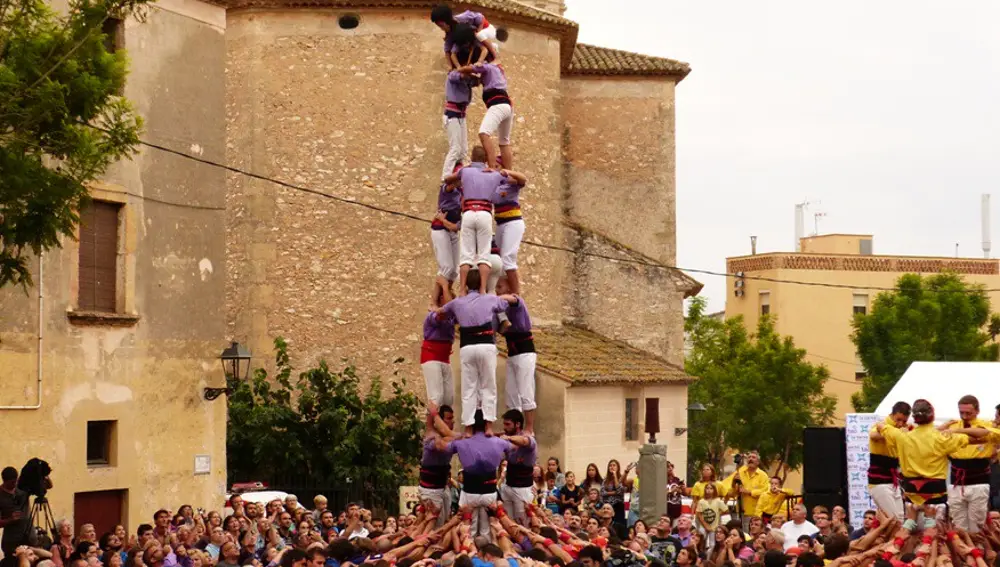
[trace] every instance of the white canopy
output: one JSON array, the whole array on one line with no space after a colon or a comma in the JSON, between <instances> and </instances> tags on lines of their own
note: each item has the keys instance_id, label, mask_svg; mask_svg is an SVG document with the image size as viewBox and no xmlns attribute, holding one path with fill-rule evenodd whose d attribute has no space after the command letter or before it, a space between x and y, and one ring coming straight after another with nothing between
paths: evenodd
<instances>
[{"instance_id":1,"label":"white canopy","mask_svg":"<svg viewBox=\"0 0 1000 567\"><path fill-rule=\"evenodd\" d=\"M970 394L976 396L980 403L980 418L992 420L995 405L1000 404L1000 362L913 362L904 374L876 409L875 414L881 418L890 414L892 406L898 401L905 401L911 404L918 399L926 399L934 406L936 421L941 422L959 418L957 411L957 402L962 396Z\"/></svg>"}]
</instances>

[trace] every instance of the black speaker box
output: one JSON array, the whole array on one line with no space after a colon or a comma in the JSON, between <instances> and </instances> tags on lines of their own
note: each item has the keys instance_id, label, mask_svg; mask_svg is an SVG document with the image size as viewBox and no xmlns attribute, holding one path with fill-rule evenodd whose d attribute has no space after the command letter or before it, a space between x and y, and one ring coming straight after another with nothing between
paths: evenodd
<instances>
[{"instance_id":1,"label":"black speaker box","mask_svg":"<svg viewBox=\"0 0 1000 567\"><path fill-rule=\"evenodd\" d=\"M847 493L846 440L844 428L828 427L816 427L803 429L803 493Z\"/></svg>"}]
</instances>

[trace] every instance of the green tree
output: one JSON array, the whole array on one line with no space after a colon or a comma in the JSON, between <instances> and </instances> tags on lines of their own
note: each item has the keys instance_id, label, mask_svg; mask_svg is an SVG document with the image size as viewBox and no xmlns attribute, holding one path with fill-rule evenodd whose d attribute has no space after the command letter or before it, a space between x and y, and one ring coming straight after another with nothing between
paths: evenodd
<instances>
[{"instance_id":1,"label":"green tree","mask_svg":"<svg viewBox=\"0 0 1000 567\"><path fill-rule=\"evenodd\" d=\"M374 378L366 392L362 392L360 379L353 366L333 372L325 362L300 374L293 385L291 367L286 342L280 338L275 340L276 372L272 379L259 368L247 382L230 377L229 413L227 435L227 459L230 481L306 477L322 486L344 486L350 482L363 482L367 492L396 488L409 482L421 455L424 421L421 403L415 395L404 390L405 380L391 382L391 396L383 396L381 379Z\"/></svg>"},{"instance_id":2,"label":"green tree","mask_svg":"<svg viewBox=\"0 0 1000 567\"><path fill-rule=\"evenodd\" d=\"M706 411L693 415L688 444L689 461L694 465L710 462L720 471L727 449L759 451L763 466L774 470L782 476L799 467L802 461L802 428L826 424L833 415L836 399L824 394L824 385L830 375L824 366L815 366L805 361L805 351L795 347L791 337L783 337L775 331L770 317L762 317L754 334L747 332L741 317L719 320L705 316L705 300L696 297L690 306L685 324L692 348L685 365L686 371L699 379L689 388L689 399L706 405Z\"/></svg>"},{"instance_id":3,"label":"green tree","mask_svg":"<svg viewBox=\"0 0 1000 567\"><path fill-rule=\"evenodd\" d=\"M969 284L956 274L944 273L925 277L915 274L904 274L897 282L895 291L880 293L875 299L869 314L855 316L851 338L868 375L862 382L862 390L852 395L852 406L859 412L873 412L913 361L996 361L1000 348L994 341L1000 330L1000 320L990 314L990 303L983 286Z\"/></svg>"},{"instance_id":4,"label":"green tree","mask_svg":"<svg viewBox=\"0 0 1000 567\"><path fill-rule=\"evenodd\" d=\"M148 0L71 0L66 15L59 15L42 0L0 0L0 243L0 287L10 284L31 285L27 257L59 245L60 236L73 236L80 206L87 195L87 185L101 176L112 163L133 154L142 124L128 101L115 95L122 90L127 70L125 52L108 53L102 28L108 18L142 17L142 9Z\"/></svg>"}]
</instances>

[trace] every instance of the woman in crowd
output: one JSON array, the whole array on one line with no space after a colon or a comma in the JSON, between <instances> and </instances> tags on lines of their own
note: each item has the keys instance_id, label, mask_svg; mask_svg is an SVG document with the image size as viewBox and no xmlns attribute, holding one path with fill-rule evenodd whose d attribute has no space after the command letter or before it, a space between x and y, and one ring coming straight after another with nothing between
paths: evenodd
<instances>
[{"instance_id":1,"label":"woman in crowd","mask_svg":"<svg viewBox=\"0 0 1000 567\"><path fill-rule=\"evenodd\" d=\"M72 523L65 519L60 519L56 524L56 528L58 535L58 541L49 549L52 556L52 560L56 567L63 567L75 550L76 543L74 536L74 529Z\"/></svg>"},{"instance_id":2,"label":"woman in crowd","mask_svg":"<svg viewBox=\"0 0 1000 567\"><path fill-rule=\"evenodd\" d=\"M607 466L607 470L601 490L601 501L605 504L610 504L614 511L614 523L625 525L625 517L624 496L626 492L631 490L631 482L629 475L635 463L629 465L622 474L618 460L611 459Z\"/></svg>"},{"instance_id":3,"label":"woman in crowd","mask_svg":"<svg viewBox=\"0 0 1000 567\"><path fill-rule=\"evenodd\" d=\"M603 479L596 464L594 463L587 464L586 475L583 481L580 485L584 490L585 492L589 492L590 488L595 487L600 488L603 484Z\"/></svg>"},{"instance_id":4,"label":"woman in crowd","mask_svg":"<svg viewBox=\"0 0 1000 567\"><path fill-rule=\"evenodd\" d=\"M728 532L725 527L720 525L713 532L713 544L709 546L708 555L708 559L717 565L721 565L728 560L727 544Z\"/></svg>"},{"instance_id":5,"label":"woman in crowd","mask_svg":"<svg viewBox=\"0 0 1000 567\"><path fill-rule=\"evenodd\" d=\"M744 532L740 529L735 527L728 530L728 534L724 542L726 553L725 561L731 562L739 566L738 561L748 565L754 554L754 549L748 544Z\"/></svg>"},{"instance_id":6,"label":"woman in crowd","mask_svg":"<svg viewBox=\"0 0 1000 567\"><path fill-rule=\"evenodd\" d=\"M720 498L723 494L722 483L717 480L714 466L706 463L701 468L701 478L688 491L692 501L691 505L693 511L697 507L699 500L703 498L706 486L711 485L715 485L716 493Z\"/></svg>"},{"instance_id":7,"label":"woman in crowd","mask_svg":"<svg viewBox=\"0 0 1000 567\"><path fill-rule=\"evenodd\" d=\"M562 487L565 483L565 476L562 471L559 459L555 457L550 457L547 462L547 467L546 471L555 475L555 487L557 488Z\"/></svg>"}]
</instances>

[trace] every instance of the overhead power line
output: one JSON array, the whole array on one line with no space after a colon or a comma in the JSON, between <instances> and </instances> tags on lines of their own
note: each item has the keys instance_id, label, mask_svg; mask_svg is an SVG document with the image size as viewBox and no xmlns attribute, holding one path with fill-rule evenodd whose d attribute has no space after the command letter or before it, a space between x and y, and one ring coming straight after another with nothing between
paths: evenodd
<instances>
[{"instance_id":1,"label":"overhead power line","mask_svg":"<svg viewBox=\"0 0 1000 567\"><path fill-rule=\"evenodd\" d=\"M530 240L523 240L522 244L539 248L604 259L610 261L631 264L660 269L723 277L739 277L748 280L827 288L878 291L900 291L899 287L864 286L824 282L793 280L772 277L740 274L662 264L646 260L577 250L561 246ZM209 166L218 168L247 177L270 183L293 190L333 200L348 205L358 206L374 211L415 221L430 224L433 220L416 215L332 194L313 188L292 183L177 150L151 142L140 140L141 145ZM938 290L940 291L970 293L978 290ZM90 124L84 124L89 127L107 132L104 128ZM1000 292L1000 289L984 289L985 292ZM215 209L209 207L191 206L193 208L204 208ZM184 205L169 203L178 206Z\"/></svg>"}]
</instances>

